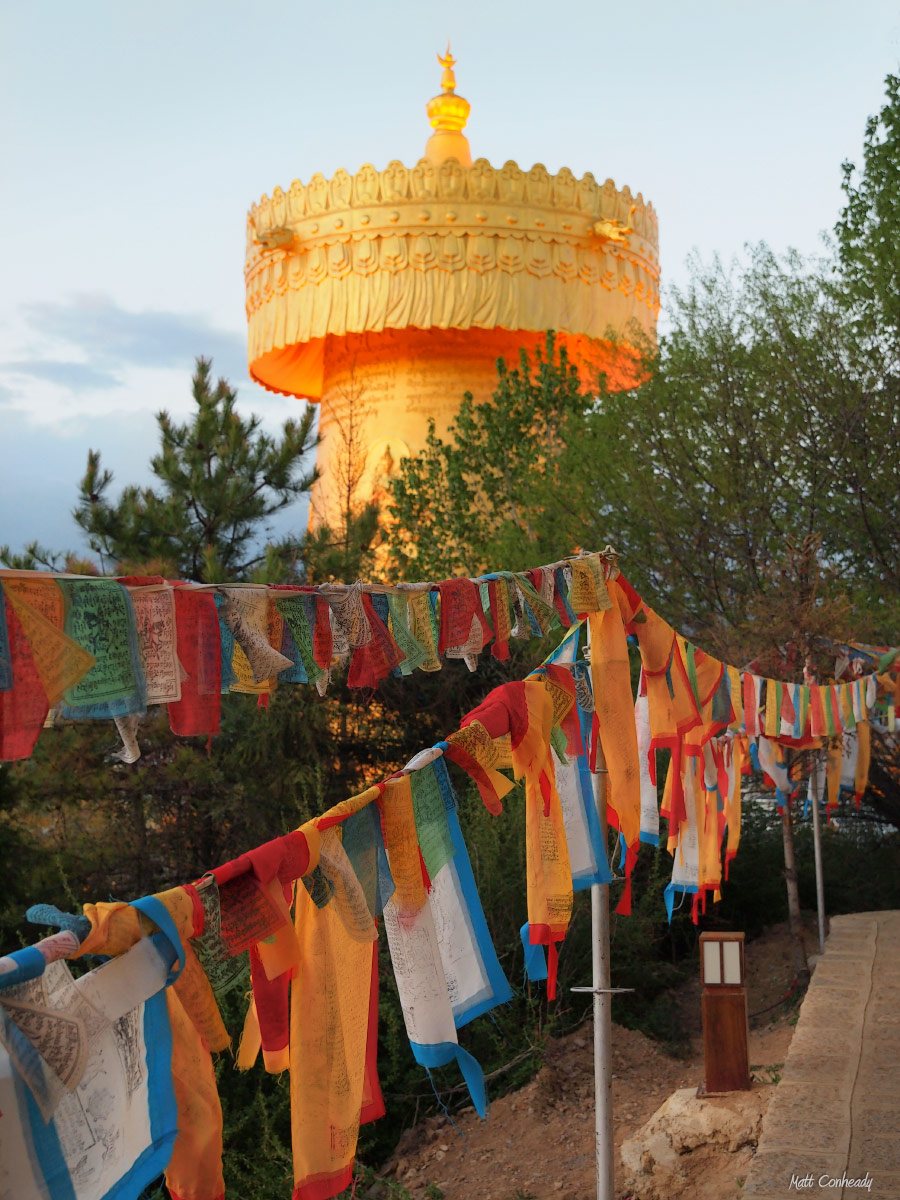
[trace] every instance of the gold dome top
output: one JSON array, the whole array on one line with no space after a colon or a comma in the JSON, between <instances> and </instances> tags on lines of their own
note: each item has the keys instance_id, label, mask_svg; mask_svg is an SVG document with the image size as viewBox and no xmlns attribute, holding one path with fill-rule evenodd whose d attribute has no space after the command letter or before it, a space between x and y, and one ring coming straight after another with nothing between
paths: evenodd
<instances>
[{"instance_id":1,"label":"gold dome top","mask_svg":"<svg viewBox=\"0 0 900 1200\"><path fill-rule=\"evenodd\" d=\"M453 69L456 62L450 51L449 41L445 56L437 55L437 59L443 70L441 81L442 92L428 100L426 111L434 132L426 145L425 158L437 166L450 158L455 158L464 166L472 166L472 158L468 140L462 132L466 125L470 111L470 102L455 93L455 74Z\"/></svg>"},{"instance_id":2,"label":"gold dome top","mask_svg":"<svg viewBox=\"0 0 900 1200\"><path fill-rule=\"evenodd\" d=\"M600 184L590 172L578 179L566 167L552 175L541 163L524 170L512 160L497 168L481 157L472 162L464 128L469 105L455 93L454 62L449 52L441 58L443 91L428 107L435 127L424 157L408 167L394 159L381 171L366 163L353 175L340 168L329 180L319 173L263 196L248 213L245 273L250 375L270 390L313 398L323 396L327 362L369 338L389 358L397 350L392 339L454 333L466 344L497 330L499 356L506 337L539 335L554 328L580 362L593 363L605 354L611 329L618 335L626 357L655 334L659 301L658 226L654 207L609 179ZM636 324L644 339L637 343L630 332Z\"/></svg>"}]
</instances>

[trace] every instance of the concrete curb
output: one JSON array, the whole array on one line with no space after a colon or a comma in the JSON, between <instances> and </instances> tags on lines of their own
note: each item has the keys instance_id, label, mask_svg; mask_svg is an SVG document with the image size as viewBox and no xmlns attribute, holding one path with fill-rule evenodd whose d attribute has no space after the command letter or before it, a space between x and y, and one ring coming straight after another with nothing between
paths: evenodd
<instances>
[{"instance_id":1,"label":"concrete curb","mask_svg":"<svg viewBox=\"0 0 900 1200\"><path fill-rule=\"evenodd\" d=\"M851 1200L856 1196L879 1200L900 1200L900 910L846 915L832 918L824 956L818 961L793 1037L782 1079L764 1119L758 1149L740 1196L755 1200L789 1200L790 1196Z\"/></svg>"}]
</instances>

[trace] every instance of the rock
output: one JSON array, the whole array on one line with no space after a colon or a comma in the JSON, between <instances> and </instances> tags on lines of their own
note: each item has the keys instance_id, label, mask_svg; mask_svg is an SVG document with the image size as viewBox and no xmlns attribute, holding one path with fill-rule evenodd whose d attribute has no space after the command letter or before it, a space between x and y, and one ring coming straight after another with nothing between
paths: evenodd
<instances>
[{"instance_id":1,"label":"rock","mask_svg":"<svg viewBox=\"0 0 900 1200\"><path fill-rule=\"evenodd\" d=\"M739 1175L742 1159L738 1155L750 1156L747 1148L756 1146L766 1101L757 1090L738 1092L715 1098L698 1098L694 1088L683 1088L673 1093L639 1130L622 1144L620 1153L625 1172L620 1185L637 1200L664 1200L673 1195L680 1195L690 1175L692 1157L705 1158L708 1151L735 1155L734 1173Z\"/></svg>"}]
</instances>

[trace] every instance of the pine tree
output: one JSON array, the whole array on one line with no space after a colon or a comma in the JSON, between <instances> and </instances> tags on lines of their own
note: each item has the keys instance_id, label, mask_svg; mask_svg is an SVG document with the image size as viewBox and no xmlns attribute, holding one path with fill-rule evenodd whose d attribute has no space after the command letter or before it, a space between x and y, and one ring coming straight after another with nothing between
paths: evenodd
<instances>
[{"instance_id":1,"label":"pine tree","mask_svg":"<svg viewBox=\"0 0 900 1200\"><path fill-rule=\"evenodd\" d=\"M165 410L156 416L162 445L150 462L159 487L126 486L115 503L108 496L114 475L102 467L99 451L90 451L74 516L106 570L153 565L163 573L210 583L244 578L253 573L280 574L298 553L301 538L290 539L273 548L261 549L258 541L268 519L309 493L316 472L305 468L304 461L316 444L313 411L308 405L299 420L285 422L280 439L260 431L259 417L244 418L235 409L237 393L223 378L212 384L211 361L198 357L191 390L196 410L191 420L179 425Z\"/></svg>"}]
</instances>

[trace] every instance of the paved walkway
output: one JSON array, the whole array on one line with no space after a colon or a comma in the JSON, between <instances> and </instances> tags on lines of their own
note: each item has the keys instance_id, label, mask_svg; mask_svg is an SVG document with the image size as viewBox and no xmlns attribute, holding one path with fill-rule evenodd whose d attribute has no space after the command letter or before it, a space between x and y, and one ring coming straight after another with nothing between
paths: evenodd
<instances>
[{"instance_id":1,"label":"paved walkway","mask_svg":"<svg viewBox=\"0 0 900 1200\"><path fill-rule=\"evenodd\" d=\"M900 910L832 917L825 955L819 960L794 1033L784 1072L763 1122L759 1145L741 1195L756 1200L787 1200L791 1197L815 1196L843 1200L869 1196L871 1200L900 1200Z\"/></svg>"}]
</instances>

